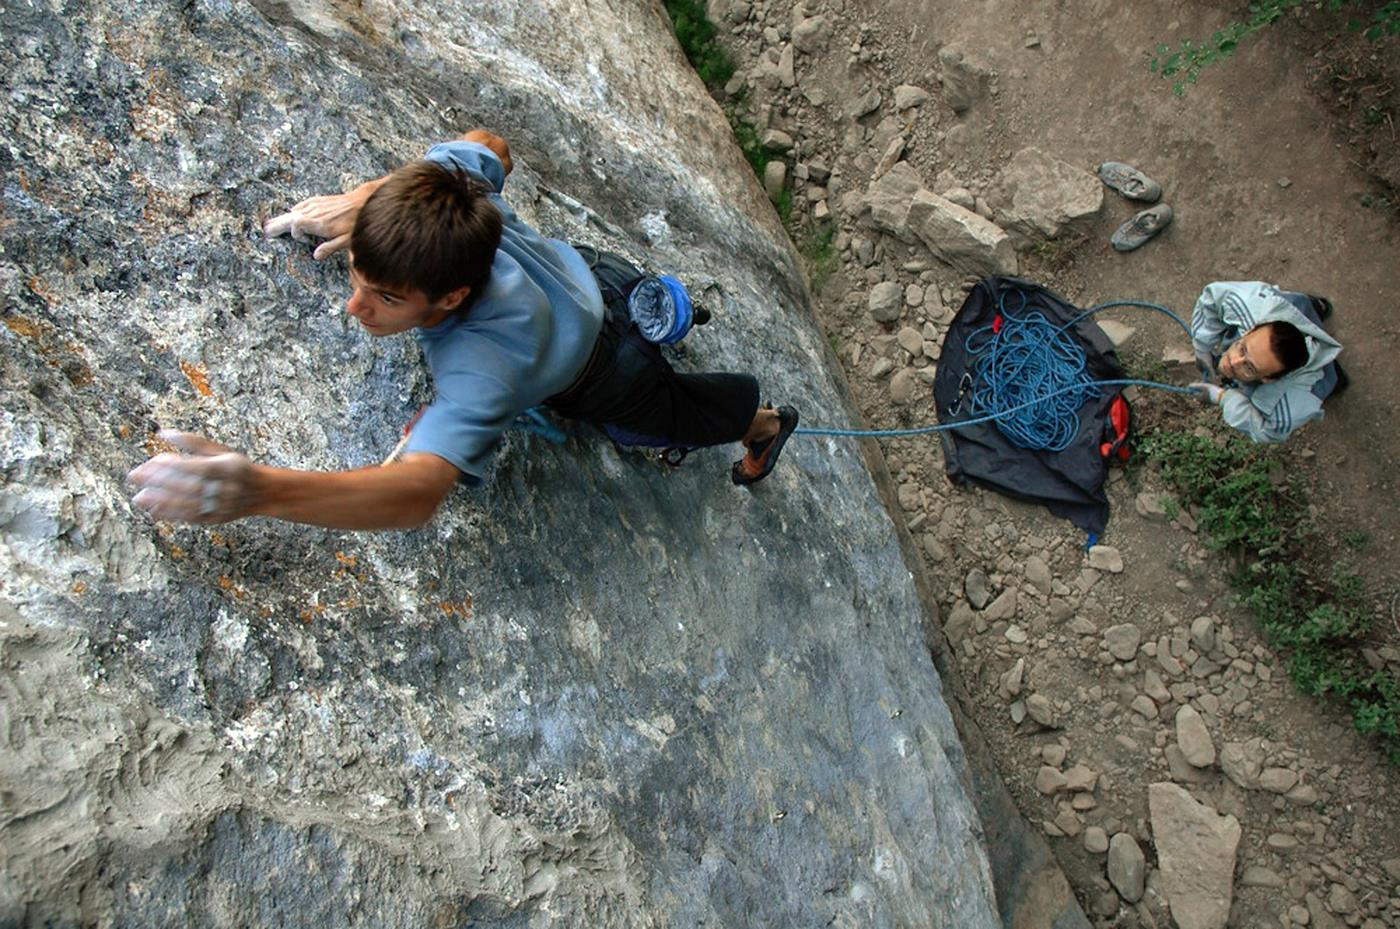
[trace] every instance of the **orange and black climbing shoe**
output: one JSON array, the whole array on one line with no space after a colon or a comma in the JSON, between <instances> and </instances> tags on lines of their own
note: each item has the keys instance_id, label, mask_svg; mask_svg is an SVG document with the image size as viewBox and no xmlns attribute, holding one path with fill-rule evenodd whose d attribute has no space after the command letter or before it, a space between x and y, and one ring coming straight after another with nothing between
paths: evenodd
<instances>
[{"instance_id":1,"label":"orange and black climbing shoe","mask_svg":"<svg viewBox=\"0 0 1400 929\"><path fill-rule=\"evenodd\" d=\"M789 405L777 408L779 427L778 433L769 439L757 442L747 446L747 452L743 458L733 463L731 470L731 479L735 485L750 485L763 479L771 472L787 439L791 436L797 425L799 417L797 410Z\"/></svg>"}]
</instances>

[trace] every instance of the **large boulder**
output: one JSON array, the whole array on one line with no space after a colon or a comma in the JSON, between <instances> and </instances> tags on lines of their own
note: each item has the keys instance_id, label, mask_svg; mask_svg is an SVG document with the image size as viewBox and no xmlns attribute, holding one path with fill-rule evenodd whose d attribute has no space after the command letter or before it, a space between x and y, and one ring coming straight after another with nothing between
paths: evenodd
<instances>
[{"instance_id":1,"label":"large boulder","mask_svg":"<svg viewBox=\"0 0 1400 929\"><path fill-rule=\"evenodd\" d=\"M1225 929L1230 912L1237 847L1242 833L1241 826L1233 815L1223 815L1195 800L1187 790L1173 783L1162 782L1149 785L1149 811L1161 878L1161 889L1168 902L1173 918L1180 929Z\"/></svg>"},{"instance_id":2,"label":"large boulder","mask_svg":"<svg viewBox=\"0 0 1400 929\"><path fill-rule=\"evenodd\" d=\"M1011 238L996 224L927 190L920 190L909 205L908 228L936 257L957 270L976 276L1016 274L1018 269L1018 261Z\"/></svg>"},{"instance_id":3,"label":"large boulder","mask_svg":"<svg viewBox=\"0 0 1400 929\"><path fill-rule=\"evenodd\" d=\"M1071 225L1084 222L1098 213L1103 203L1103 183L1091 173L1033 148L1026 148L1017 153L1000 174L988 197L1001 225L1014 234L1022 245L1060 236Z\"/></svg>"},{"instance_id":4,"label":"large boulder","mask_svg":"<svg viewBox=\"0 0 1400 929\"><path fill-rule=\"evenodd\" d=\"M327 469L376 464L430 389L411 339L369 340L343 315L344 261L313 262L306 244L263 240L259 225L275 209L380 174L434 142L482 124L514 143L511 204L549 234L628 251L695 283L716 282L716 321L690 338L686 365L762 371L765 391L834 426L851 418L779 222L653 5L552 0L497 4L149 0L12 5L5 14L0 263L0 468L0 784L0 925L651 926L846 925L999 926L982 823L969 796L969 769L925 642L923 611L892 526L855 442L794 440L774 476L751 492L728 485L728 452L700 453L675 474L618 451L588 428L567 427L567 444L513 432L484 487L458 491L423 531L361 535L252 520L214 529L159 526L132 510L122 475L151 452L156 424L193 428L277 465Z\"/></svg>"},{"instance_id":5,"label":"large boulder","mask_svg":"<svg viewBox=\"0 0 1400 929\"><path fill-rule=\"evenodd\" d=\"M874 180L856 202L857 216L866 224L910 243L922 243L934 257L960 271L977 276L1017 273L1018 261L1011 237L993 222L928 190L917 170L907 162L899 161Z\"/></svg>"}]
</instances>

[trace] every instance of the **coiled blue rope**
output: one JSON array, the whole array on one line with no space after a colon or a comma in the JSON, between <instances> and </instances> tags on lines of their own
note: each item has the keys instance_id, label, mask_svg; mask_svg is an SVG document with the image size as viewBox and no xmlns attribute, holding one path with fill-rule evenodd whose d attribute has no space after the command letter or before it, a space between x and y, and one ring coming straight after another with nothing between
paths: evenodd
<instances>
[{"instance_id":1,"label":"coiled blue rope","mask_svg":"<svg viewBox=\"0 0 1400 929\"><path fill-rule=\"evenodd\" d=\"M1054 326L1040 312L1025 312L1027 297L1023 290L1006 290L999 299L1001 325L995 330L990 325L971 332L964 343L978 370L971 386L970 419L905 429L851 429L797 428L794 435L877 437L914 436L967 427L995 421L1007 438L1020 447L1056 451L1066 449L1078 432L1078 409L1104 386L1141 386L1182 394L1193 394L1189 387L1131 378L1095 380L1087 372L1085 352L1069 332L1076 323L1094 314L1113 307L1147 308L1172 318L1190 338L1190 328L1175 312L1159 304L1130 300L1110 301L1093 306L1059 327ZM1006 303L1011 294L1020 295L1020 305L1013 310Z\"/></svg>"}]
</instances>

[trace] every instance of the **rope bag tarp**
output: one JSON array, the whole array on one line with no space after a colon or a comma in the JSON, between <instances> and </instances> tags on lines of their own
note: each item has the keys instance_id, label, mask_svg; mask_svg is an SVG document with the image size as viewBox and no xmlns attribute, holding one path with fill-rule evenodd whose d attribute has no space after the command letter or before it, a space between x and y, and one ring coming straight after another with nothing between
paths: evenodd
<instances>
[{"instance_id":1,"label":"rope bag tarp","mask_svg":"<svg viewBox=\"0 0 1400 929\"><path fill-rule=\"evenodd\" d=\"M1091 389L1077 411L1078 427L1059 450L1021 448L994 421L940 432L948 477L957 484L973 483L1018 499L1039 503L1084 530L1099 536L1107 524L1109 505L1103 488L1110 450L1124 458L1127 411L1119 386ZM1082 311L1041 285L1014 278L997 276L984 279L972 288L945 336L934 385L938 419L945 424L972 419L989 411L978 407L975 395L986 390L979 378L989 359L980 350L989 332L1039 314L1054 327L1066 326ZM1084 318L1064 331L1084 352L1084 371L1094 380L1123 378L1123 371L1111 342L1092 318Z\"/></svg>"}]
</instances>

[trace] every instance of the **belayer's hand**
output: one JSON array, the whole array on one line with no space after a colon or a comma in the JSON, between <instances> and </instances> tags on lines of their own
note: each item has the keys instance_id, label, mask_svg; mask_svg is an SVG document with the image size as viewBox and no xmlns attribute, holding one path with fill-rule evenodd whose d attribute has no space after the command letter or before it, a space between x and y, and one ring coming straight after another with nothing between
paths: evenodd
<instances>
[{"instance_id":1,"label":"belayer's hand","mask_svg":"<svg viewBox=\"0 0 1400 929\"><path fill-rule=\"evenodd\" d=\"M1190 386L1198 401L1205 405L1219 405L1221 398L1226 390L1214 384L1204 383L1197 383Z\"/></svg>"},{"instance_id":2,"label":"belayer's hand","mask_svg":"<svg viewBox=\"0 0 1400 929\"><path fill-rule=\"evenodd\" d=\"M358 212L369 197L382 184L381 180L368 182L348 193L307 198L294 206L290 211L271 218L264 225L264 235L270 238L288 234L297 241L307 241L313 237L325 240L314 249L313 258L321 260L348 246Z\"/></svg>"},{"instance_id":3,"label":"belayer's hand","mask_svg":"<svg viewBox=\"0 0 1400 929\"><path fill-rule=\"evenodd\" d=\"M1214 383L1217 379L1217 373L1214 360L1209 351L1197 349L1195 352L1195 359L1203 381Z\"/></svg>"},{"instance_id":4,"label":"belayer's hand","mask_svg":"<svg viewBox=\"0 0 1400 929\"><path fill-rule=\"evenodd\" d=\"M165 521L202 524L228 522L251 514L256 500L254 465L246 456L191 433L162 430L156 435L160 440L170 443L186 454L161 453L132 470L126 477L137 489L132 501L157 519Z\"/></svg>"}]
</instances>

